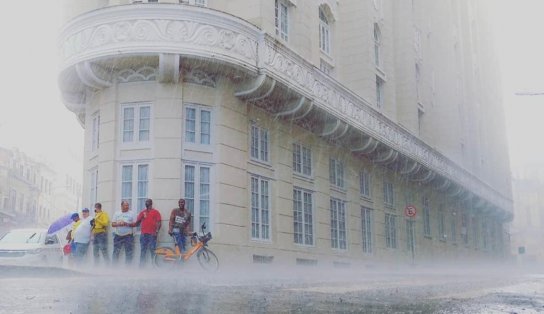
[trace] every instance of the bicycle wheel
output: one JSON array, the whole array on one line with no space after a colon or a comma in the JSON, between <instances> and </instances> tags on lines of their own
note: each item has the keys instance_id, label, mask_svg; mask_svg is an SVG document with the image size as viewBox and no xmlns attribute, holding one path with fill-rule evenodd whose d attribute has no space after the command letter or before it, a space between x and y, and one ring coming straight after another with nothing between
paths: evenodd
<instances>
[{"instance_id":1,"label":"bicycle wheel","mask_svg":"<svg viewBox=\"0 0 544 314\"><path fill-rule=\"evenodd\" d=\"M155 250L154 264L159 268L172 267L178 259L178 258L174 257L175 251L172 249L168 247L160 247ZM167 255L173 257L166 257Z\"/></svg>"},{"instance_id":2,"label":"bicycle wheel","mask_svg":"<svg viewBox=\"0 0 544 314\"><path fill-rule=\"evenodd\" d=\"M202 248L197 254L197 258L200 265L204 270L211 271L215 271L218 269L219 265L219 261L216 255L210 250L206 248Z\"/></svg>"}]
</instances>

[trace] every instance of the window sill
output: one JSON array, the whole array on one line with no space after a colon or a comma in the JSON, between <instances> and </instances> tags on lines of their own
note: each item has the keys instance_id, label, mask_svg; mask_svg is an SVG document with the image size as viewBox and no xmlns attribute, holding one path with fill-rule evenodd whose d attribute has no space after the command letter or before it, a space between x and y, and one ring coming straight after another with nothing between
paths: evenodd
<instances>
[{"instance_id":1,"label":"window sill","mask_svg":"<svg viewBox=\"0 0 544 314\"><path fill-rule=\"evenodd\" d=\"M274 169L270 163L262 161L255 159L251 159L247 162L250 164L261 167L266 168L273 171Z\"/></svg>"},{"instance_id":2,"label":"window sill","mask_svg":"<svg viewBox=\"0 0 544 314\"><path fill-rule=\"evenodd\" d=\"M396 210L393 204L390 204L384 203L384 207L387 209L392 210Z\"/></svg>"},{"instance_id":3,"label":"window sill","mask_svg":"<svg viewBox=\"0 0 544 314\"><path fill-rule=\"evenodd\" d=\"M360 195L360 199L367 202L373 203L373 201L371 197L370 196Z\"/></svg>"},{"instance_id":4,"label":"window sill","mask_svg":"<svg viewBox=\"0 0 544 314\"><path fill-rule=\"evenodd\" d=\"M210 144L198 144L186 142L184 142L183 145L183 150L187 150L203 152L212 153L213 151L213 146L210 142Z\"/></svg>"},{"instance_id":5,"label":"window sill","mask_svg":"<svg viewBox=\"0 0 544 314\"><path fill-rule=\"evenodd\" d=\"M151 149L152 145L150 143L146 142L144 143L122 143L120 146L120 150L136 150L147 149Z\"/></svg>"},{"instance_id":6,"label":"window sill","mask_svg":"<svg viewBox=\"0 0 544 314\"><path fill-rule=\"evenodd\" d=\"M294 178L305 181L309 183L314 183L314 178L312 176L308 176L294 172L293 175Z\"/></svg>"},{"instance_id":7,"label":"window sill","mask_svg":"<svg viewBox=\"0 0 544 314\"><path fill-rule=\"evenodd\" d=\"M341 187L331 184L330 187L330 189L334 191L342 194L346 194L347 193L347 189L342 187Z\"/></svg>"}]
</instances>

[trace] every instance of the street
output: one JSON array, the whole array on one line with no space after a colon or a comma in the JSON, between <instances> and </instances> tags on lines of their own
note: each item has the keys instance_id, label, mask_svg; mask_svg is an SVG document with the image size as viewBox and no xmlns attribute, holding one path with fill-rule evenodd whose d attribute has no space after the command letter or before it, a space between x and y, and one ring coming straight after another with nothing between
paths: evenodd
<instances>
[{"instance_id":1,"label":"street","mask_svg":"<svg viewBox=\"0 0 544 314\"><path fill-rule=\"evenodd\" d=\"M0 266L0 313L329 313L333 312L352 313L535 313L544 312L544 274L524 272L507 268L439 269L393 270L311 269L303 268L276 270L255 267L251 269L225 269L217 273L206 273L190 264L186 269L178 270L93 268L89 266L82 272L67 269L6 266Z\"/></svg>"}]
</instances>

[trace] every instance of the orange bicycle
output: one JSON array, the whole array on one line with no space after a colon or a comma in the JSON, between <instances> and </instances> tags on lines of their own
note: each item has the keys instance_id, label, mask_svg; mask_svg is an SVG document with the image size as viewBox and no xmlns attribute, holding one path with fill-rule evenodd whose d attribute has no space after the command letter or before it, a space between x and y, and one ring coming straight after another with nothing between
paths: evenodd
<instances>
[{"instance_id":1,"label":"orange bicycle","mask_svg":"<svg viewBox=\"0 0 544 314\"><path fill-rule=\"evenodd\" d=\"M161 268L167 265L182 264L188 260L194 255L196 254L198 262L203 269L210 271L214 271L218 269L219 265L219 261L217 257L207 246L207 244L212 238L211 232L205 233L206 225L204 222L201 227L201 231L202 235L200 237L195 231L191 236L191 243L192 247L186 252L182 253L179 245L176 240L176 236L173 236L175 246L173 250L171 247L160 247L155 250L155 255L154 262L157 267Z\"/></svg>"}]
</instances>

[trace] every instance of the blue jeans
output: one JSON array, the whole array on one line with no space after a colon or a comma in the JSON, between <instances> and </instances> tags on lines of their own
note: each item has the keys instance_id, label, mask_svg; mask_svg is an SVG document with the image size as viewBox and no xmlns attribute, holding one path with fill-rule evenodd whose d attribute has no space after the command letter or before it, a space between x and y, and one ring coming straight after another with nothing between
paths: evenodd
<instances>
[{"instance_id":1,"label":"blue jeans","mask_svg":"<svg viewBox=\"0 0 544 314\"><path fill-rule=\"evenodd\" d=\"M93 252L95 264L96 266L99 262L100 252L102 252L102 255L107 265L110 261L107 252L107 234L106 232L102 232L94 235L93 246Z\"/></svg>"},{"instance_id":2,"label":"blue jeans","mask_svg":"<svg viewBox=\"0 0 544 314\"><path fill-rule=\"evenodd\" d=\"M181 253L186 252L186 235L185 237L184 233L173 233L174 238L175 238L176 243L180 248Z\"/></svg>"},{"instance_id":3,"label":"blue jeans","mask_svg":"<svg viewBox=\"0 0 544 314\"><path fill-rule=\"evenodd\" d=\"M122 236L114 235L113 243L112 264L116 264L119 258L119 255L124 246L125 253L126 265L131 264L133 256L134 238L132 234Z\"/></svg>"},{"instance_id":4,"label":"blue jeans","mask_svg":"<svg viewBox=\"0 0 544 314\"><path fill-rule=\"evenodd\" d=\"M80 243L74 242L75 246L75 252L74 250L72 254L73 254L75 259L77 262L81 262L86 254L88 249L89 243Z\"/></svg>"},{"instance_id":5,"label":"blue jeans","mask_svg":"<svg viewBox=\"0 0 544 314\"><path fill-rule=\"evenodd\" d=\"M140 237L140 244L141 248L140 257L140 267L145 265L147 252L149 249L150 256L152 261L154 259L156 246L157 237L156 235L148 234L141 234Z\"/></svg>"}]
</instances>

